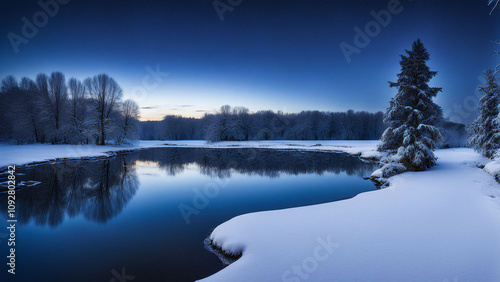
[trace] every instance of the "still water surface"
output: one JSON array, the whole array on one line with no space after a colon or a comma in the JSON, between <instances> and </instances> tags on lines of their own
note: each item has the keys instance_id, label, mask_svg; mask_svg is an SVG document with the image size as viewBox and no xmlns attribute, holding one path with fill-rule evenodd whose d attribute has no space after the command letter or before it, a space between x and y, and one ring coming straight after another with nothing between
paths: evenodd
<instances>
[{"instance_id":1,"label":"still water surface","mask_svg":"<svg viewBox=\"0 0 500 282\"><path fill-rule=\"evenodd\" d=\"M0 281L121 281L115 274L122 275L122 271L135 281L193 281L210 275L222 269L222 263L204 248L203 241L216 226L238 215L251 212L317 204L350 198L360 193L376 189L372 183L362 178L369 175L377 167L345 154L255 149L217 149L157 148L122 154L106 159L64 162L17 169L17 181L25 181L17 192L16 276L7 274L7 232L4 226L0 231L2 265ZM7 198L5 193L0 193L0 206L3 212L7 210ZM2 212L2 225L7 226L6 213ZM7 180L4 174L0 181Z\"/></svg>"}]
</instances>

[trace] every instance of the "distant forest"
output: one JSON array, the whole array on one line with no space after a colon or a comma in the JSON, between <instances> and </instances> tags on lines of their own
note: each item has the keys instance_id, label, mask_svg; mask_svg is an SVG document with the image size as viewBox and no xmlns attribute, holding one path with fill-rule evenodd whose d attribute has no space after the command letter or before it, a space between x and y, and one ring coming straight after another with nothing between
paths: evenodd
<instances>
[{"instance_id":1,"label":"distant forest","mask_svg":"<svg viewBox=\"0 0 500 282\"><path fill-rule=\"evenodd\" d=\"M355 112L351 110L347 112L336 112L304 111L300 113L287 113L268 111L259 111L251 114L248 109L243 107L231 107L227 105L221 107L216 114L206 114L202 119L188 118L168 115L161 121L151 121L141 122L140 138L144 140L197 140L204 139L210 141L281 140L370 140L379 139L386 127L383 122L383 113Z\"/></svg>"},{"instance_id":2,"label":"distant forest","mask_svg":"<svg viewBox=\"0 0 500 282\"><path fill-rule=\"evenodd\" d=\"M219 141L273 140L378 140L387 127L383 120L383 113L355 112L351 110L344 112L303 111L299 113L288 113L268 111L259 111L251 114L245 107L231 107L227 105L222 107L216 114L207 114L200 119L169 115L160 121L143 121L140 125L140 139L145 140L206 140L214 142ZM445 140L441 147L453 147L466 145L467 136L464 125L450 122L443 122L442 127Z\"/></svg>"},{"instance_id":3,"label":"distant forest","mask_svg":"<svg viewBox=\"0 0 500 282\"><path fill-rule=\"evenodd\" d=\"M245 107L222 106L216 113L206 114L201 118L188 118L180 116L166 115L162 121L139 121L139 107L133 100L121 101L123 91L114 79L105 74L100 74L86 79L82 82L73 78L66 80L65 75L57 71L49 74L38 74L34 80L24 77L18 82L12 75L2 79L0 87L0 140L19 143L86 144L111 144L128 143L133 140L205 140L214 142L221 141L271 140L379 140L386 127L383 113L356 112L352 110L341 112L302 111L298 113L289 113L266 111L251 112ZM442 146L465 146L467 138L464 125L445 122L442 126L446 140Z\"/></svg>"}]
</instances>

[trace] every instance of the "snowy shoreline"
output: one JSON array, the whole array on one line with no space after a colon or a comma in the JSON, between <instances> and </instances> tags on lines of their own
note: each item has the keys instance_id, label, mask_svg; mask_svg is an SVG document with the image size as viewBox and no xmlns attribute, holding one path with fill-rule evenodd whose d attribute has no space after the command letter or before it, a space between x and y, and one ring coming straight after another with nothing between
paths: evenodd
<instances>
[{"instance_id":1,"label":"snowy shoreline","mask_svg":"<svg viewBox=\"0 0 500 282\"><path fill-rule=\"evenodd\" d=\"M200 281L325 281L461 281L500 281L500 191L500 184L477 166L487 161L471 150L461 149L437 150L438 164L426 172L409 172L389 178L390 188L364 193L347 200L312 206L247 214L236 217L216 227L209 238L215 244L226 253L235 254L242 253L242 257L226 268Z\"/></svg>"},{"instance_id":2,"label":"snowy shoreline","mask_svg":"<svg viewBox=\"0 0 500 282\"><path fill-rule=\"evenodd\" d=\"M132 145L123 145L117 146L109 145L105 146L89 145L59 145L41 144L15 145L0 143L0 170L10 165L24 166L63 161L102 157L109 157L115 153L132 151L150 148L173 147L200 148L247 148L280 149L311 150L319 151L347 153L368 160L378 160L382 155L374 149L379 141L290 141L286 140L274 141L232 141L211 143L204 141L195 140L191 141L139 141Z\"/></svg>"}]
</instances>

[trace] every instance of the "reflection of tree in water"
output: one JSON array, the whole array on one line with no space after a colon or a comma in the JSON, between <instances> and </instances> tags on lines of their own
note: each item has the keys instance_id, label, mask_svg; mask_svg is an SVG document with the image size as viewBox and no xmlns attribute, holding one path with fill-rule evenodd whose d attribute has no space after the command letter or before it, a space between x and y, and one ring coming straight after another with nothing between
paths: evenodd
<instances>
[{"instance_id":1,"label":"reflection of tree in water","mask_svg":"<svg viewBox=\"0 0 500 282\"><path fill-rule=\"evenodd\" d=\"M172 176L182 172L187 164L195 163L200 167L201 173L214 177L230 177L232 171L240 173L272 177L277 177L282 173L295 175L302 174L322 174L326 172L338 174L344 172L349 175L363 176L371 174L376 168L376 164L364 162L357 158L341 153L286 150L277 150L244 148L218 149L170 148L166 149L153 149L141 151L138 156L140 160L157 162L159 167L165 170Z\"/></svg>"},{"instance_id":2,"label":"reflection of tree in water","mask_svg":"<svg viewBox=\"0 0 500 282\"><path fill-rule=\"evenodd\" d=\"M139 185L137 176L134 166L136 161L128 155L118 155L117 157L105 160L81 161L73 161L50 165L42 165L23 171L26 175L18 178L35 179L43 183L36 186L17 191L17 201L16 210L18 221L23 224L32 221L39 225L45 225L56 226L63 222L65 216L74 217L81 215L88 219L98 222L105 222L120 213L126 204L135 194ZM0 207L6 210L7 194L1 194L1 199Z\"/></svg>"},{"instance_id":3,"label":"reflection of tree in water","mask_svg":"<svg viewBox=\"0 0 500 282\"><path fill-rule=\"evenodd\" d=\"M98 176L98 178L92 180L88 183L92 189L86 189L86 206L88 207L84 212L85 217L94 221L101 222L105 222L119 213L123 209L125 205L134 195L139 185L134 165L128 164L123 155L119 156L120 162L114 162L110 159L99 163L99 165L94 167Z\"/></svg>"}]
</instances>

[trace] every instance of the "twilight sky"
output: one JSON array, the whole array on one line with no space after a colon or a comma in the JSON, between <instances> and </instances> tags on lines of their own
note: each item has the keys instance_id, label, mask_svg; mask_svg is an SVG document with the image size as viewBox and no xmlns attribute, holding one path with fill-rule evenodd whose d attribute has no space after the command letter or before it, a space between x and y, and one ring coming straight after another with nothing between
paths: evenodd
<instances>
[{"instance_id":1,"label":"twilight sky","mask_svg":"<svg viewBox=\"0 0 500 282\"><path fill-rule=\"evenodd\" d=\"M40 72L62 71L66 76L82 79L104 72L114 77L124 90L124 98L133 98L141 107L142 120L159 119L166 114L200 117L206 112L213 112L222 105L245 106L254 111L269 109L290 112L305 110L343 111L349 110L384 111L395 90L388 87L388 80L394 81L399 70L399 55L420 37L431 54L430 67L439 72L432 85L444 88L437 101L454 121L468 122L475 117L474 108L476 100L473 96L483 71L500 63L499 57L492 56L497 47L491 41L500 39L500 11L495 11L491 16L485 0L444 1L428 0L401 0L397 14L392 14L390 22L371 38L370 42L351 55L349 64L339 45L344 42L355 47L355 26L364 31L368 22L375 21L371 11L387 10L392 1L348 0L343 1L309 0L217 0L221 10L223 5L238 4L222 14L222 22L212 0L139 1L127 0L93 1L59 0L58 11L47 16L48 20L44 25L44 11L37 1L1 1L0 8L0 78L8 75L33 77ZM40 26L35 34L25 27L28 37L23 36L24 16L30 24L35 21ZM10 44L14 33L17 45ZM47 4L56 0L40 0Z\"/></svg>"}]
</instances>

